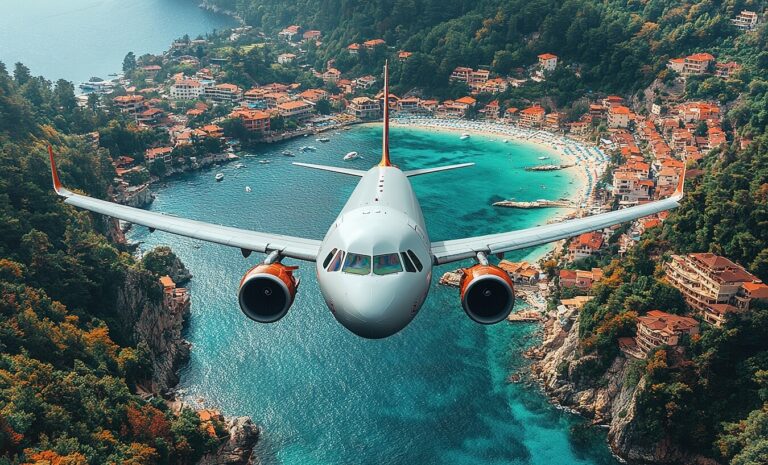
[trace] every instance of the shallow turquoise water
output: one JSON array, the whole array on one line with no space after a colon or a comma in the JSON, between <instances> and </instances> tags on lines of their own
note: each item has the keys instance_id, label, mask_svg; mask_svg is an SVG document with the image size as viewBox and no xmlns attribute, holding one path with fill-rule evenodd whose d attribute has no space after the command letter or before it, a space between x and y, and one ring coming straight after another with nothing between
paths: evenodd
<instances>
[{"instance_id":1,"label":"shallow turquoise water","mask_svg":"<svg viewBox=\"0 0 768 465\"><path fill-rule=\"evenodd\" d=\"M183 372L181 384L191 399L200 398L229 415L250 415L265 428L259 451L267 464L592 464L615 464L599 431L574 436L570 429L581 421L552 407L534 386L505 383L509 372L525 366L522 351L535 342L535 326L502 323L491 327L476 326L462 312L456 290L433 285L429 298L411 325L393 337L375 341L360 339L336 323L321 299L312 266L304 264L299 272L302 282L295 305L284 319L273 325L259 325L242 316L235 298L240 276L261 257L242 258L240 251L136 228L129 239L145 242L144 247L169 243L196 276L190 284L193 306L187 337L194 344L190 363ZM360 127L331 136L329 144L303 138L267 148L244 160L246 167L238 170L231 164L220 169L227 176L222 183L213 182L214 171L186 175L162 188L151 209L230 225L321 238L355 185L355 178L294 167L290 161L314 162L366 169L378 160L380 137L377 127ZM538 163L539 149L527 145L507 144L479 135L460 142L458 135L397 128L392 131L392 161L405 169L473 161L478 166L412 179L433 241L538 225L554 214L552 210L523 211L490 207L492 200L514 197L521 200L564 197L574 188L564 173L525 173L523 167ZM340 161L344 153L357 149L365 158L349 162ZM318 152L298 153L300 145L317 145ZM296 158L282 157L279 152L288 149L298 154ZM436 277L452 266L437 268ZM269 165L256 163L269 158Z\"/></svg>"},{"instance_id":2,"label":"shallow turquoise water","mask_svg":"<svg viewBox=\"0 0 768 465\"><path fill-rule=\"evenodd\" d=\"M200 34L232 27L236 24L231 18L202 10L198 6L199 0L3 0L0 12L0 59L11 71L15 62L21 61L29 67L34 75L42 75L51 80L62 78L78 83L96 75L107 80L109 74L121 71L123 57L132 50L137 57L146 53L158 53L168 49L173 40L187 34L193 38Z\"/></svg>"}]
</instances>

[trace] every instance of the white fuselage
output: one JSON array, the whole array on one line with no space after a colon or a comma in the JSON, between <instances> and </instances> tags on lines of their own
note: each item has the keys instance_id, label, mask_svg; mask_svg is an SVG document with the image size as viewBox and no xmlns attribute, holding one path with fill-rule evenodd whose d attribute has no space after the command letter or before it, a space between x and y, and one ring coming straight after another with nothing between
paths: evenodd
<instances>
[{"instance_id":1,"label":"white fuselage","mask_svg":"<svg viewBox=\"0 0 768 465\"><path fill-rule=\"evenodd\" d=\"M349 330L360 336L368 338L383 338L398 332L414 318L427 296L432 276L432 262L430 244L421 209L407 177L400 169L390 166L375 166L363 176L344 207L324 238L318 256L316 268L318 281L325 301L336 319Z\"/></svg>"}]
</instances>

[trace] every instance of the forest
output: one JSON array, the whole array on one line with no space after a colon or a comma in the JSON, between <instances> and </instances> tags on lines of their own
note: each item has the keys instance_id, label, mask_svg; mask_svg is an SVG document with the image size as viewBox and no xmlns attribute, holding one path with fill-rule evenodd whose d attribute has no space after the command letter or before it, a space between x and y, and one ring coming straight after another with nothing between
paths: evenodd
<instances>
[{"instance_id":1,"label":"forest","mask_svg":"<svg viewBox=\"0 0 768 465\"><path fill-rule=\"evenodd\" d=\"M193 463L219 444L201 425L196 412L186 409L176 417L161 400L146 402L133 393L137 385L152 376L146 347L133 343L133 335L122 331L112 301L123 276L130 271L143 277L147 293L162 298L156 272L149 271L120 245L105 238L106 222L59 202L51 188L50 172L46 158L46 145L53 144L61 165L65 183L96 196L105 197L114 174L108 149L92 147L80 134L123 123L107 119L106 112L76 107L72 84L65 81L51 83L42 78L30 76L27 68L18 63L11 75L0 62L0 254L0 464L74 465L119 463L135 465Z\"/></svg>"}]
</instances>

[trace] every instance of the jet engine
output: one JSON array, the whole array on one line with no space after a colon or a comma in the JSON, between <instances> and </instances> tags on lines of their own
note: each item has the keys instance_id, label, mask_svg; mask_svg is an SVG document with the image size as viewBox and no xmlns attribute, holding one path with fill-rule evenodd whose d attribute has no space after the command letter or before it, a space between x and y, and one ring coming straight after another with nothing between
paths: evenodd
<instances>
[{"instance_id":1,"label":"jet engine","mask_svg":"<svg viewBox=\"0 0 768 465\"><path fill-rule=\"evenodd\" d=\"M270 323L275 322L284 317L294 300L300 282L292 274L298 267L287 266L278 262L259 264L248 271L241 280L239 291L239 305L246 316L255 321L262 323Z\"/></svg>"},{"instance_id":2,"label":"jet engine","mask_svg":"<svg viewBox=\"0 0 768 465\"><path fill-rule=\"evenodd\" d=\"M486 264L478 264L469 268L464 269L460 284L460 295L462 306L467 315L477 323L486 324L493 324L502 321L510 314L515 302L514 288L513 283L508 274L497 266Z\"/></svg>"}]
</instances>

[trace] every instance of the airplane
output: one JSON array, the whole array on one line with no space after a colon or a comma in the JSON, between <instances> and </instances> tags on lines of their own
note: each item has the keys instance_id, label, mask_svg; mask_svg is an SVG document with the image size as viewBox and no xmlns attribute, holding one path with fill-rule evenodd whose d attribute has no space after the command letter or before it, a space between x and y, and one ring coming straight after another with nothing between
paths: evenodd
<instances>
[{"instance_id":1,"label":"airplane","mask_svg":"<svg viewBox=\"0 0 768 465\"><path fill-rule=\"evenodd\" d=\"M246 258L253 252L267 254L263 260L245 273L239 284L238 304L246 316L259 323L273 323L284 317L292 305L299 287L299 279L293 274L298 267L284 264L286 258L315 263L316 275L323 298L336 320L355 335L370 339L386 338L405 328L418 313L430 290L433 266L474 258L475 264L464 268L459 290L460 303L468 317L480 324L495 324L507 318L515 303L514 285L508 274L490 262L489 256L503 257L504 253L572 237L677 207L683 196L684 173L673 195L665 199L606 213L519 230L453 240L431 241L419 203L410 184L411 177L468 167L471 163L403 171L391 163L389 152L389 94L388 65L385 63L382 150L381 162L367 171L304 163L292 163L298 166L316 169L360 178L357 186L322 240L266 233L213 224L125 206L75 193L62 186L56 166L52 148L48 147L54 191L70 205L146 227L196 239L238 248Z\"/></svg>"}]
</instances>

